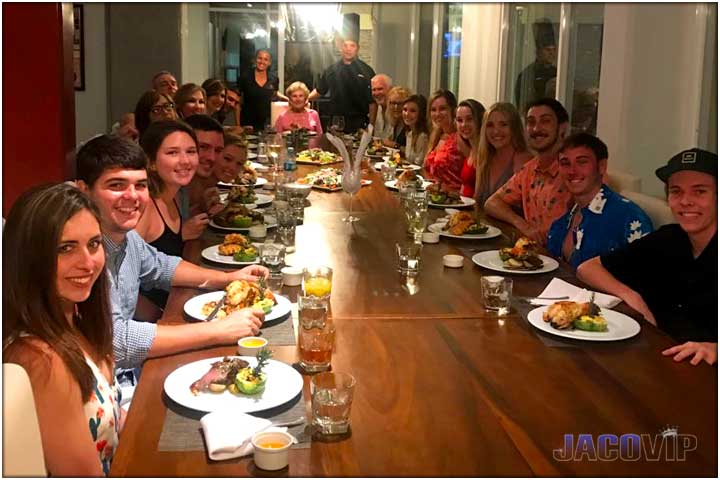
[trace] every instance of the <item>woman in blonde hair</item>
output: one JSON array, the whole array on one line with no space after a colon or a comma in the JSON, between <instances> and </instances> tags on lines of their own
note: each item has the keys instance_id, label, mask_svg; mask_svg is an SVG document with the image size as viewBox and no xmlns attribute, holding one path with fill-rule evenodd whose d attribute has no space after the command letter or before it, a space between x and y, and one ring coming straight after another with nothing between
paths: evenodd
<instances>
[{"instance_id":1,"label":"woman in blonde hair","mask_svg":"<svg viewBox=\"0 0 720 480\"><path fill-rule=\"evenodd\" d=\"M403 148L406 144L406 130L402 115L403 111L403 105L405 101L412 93L407 87L395 86L388 93L388 114L387 118L390 122L389 136L383 140L385 145L394 148Z\"/></svg>"},{"instance_id":2,"label":"woman in blonde hair","mask_svg":"<svg viewBox=\"0 0 720 480\"><path fill-rule=\"evenodd\" d=\"M475 197L479 205L483 205L487 199L505 183L515 172L519 171L526 162L532 158L532 154L528 152L523 129L521 119L514 105L510 103L496 103L489 108L485 114L480 136L479 147L473 155L477 155L476 162L476 172Z\"/></svg>"},{"instance_id":3,"label":"woman in blonde hair","mask_svg":"<svg viewBox=\"0 0 720 480\"><path fill-rule=\"evenodd\" d=\"M198 85L193 83L189 83L181 86L174 97L176 106L177 113L179 118L186 118L192 115L206 113L206 94L204 89Z\"/></svg>"},{"instance_id":4,"label":"woman in blonde hair","mask_svg":"<svg viewBox=\"0 0 720 480\"><path fill-rule=\"evenodd\" d=\"M310 92L307 86L303 82L297 81L287 87L286 92L289 102L289 108L277 118L275 125L275 131L281 132L298 128L304 128L310 131L315 131L319 136L323 132L318 112L307 107L308 99Z\"/></svg>"},{"instance_id":5,"label":"woman in blonde hair","mask_svg":"<svg viewBox=\"0 0 720 480\"><path fill-rule=\"evenodd\" d=\"M458 135L457 139L458 149L466 160L464 160L460 176L462 181L460 195L472 198L474 194L476 179L476 164L475 157L472 153L478 149L481 132L481 127L485 108L481 103L473 99L468 99L461 102L458 106L455 119Z\"/></svg>"},{"instance_id":6,"label":"woman in blonde hair","mask_svg":"<svg viewBox=\"0 0 720 480\"><path fill-rule=\"evenodd\" d=\"M448 90L438 90L430 97L428 110L430 119L432 123L432 130L429 141L429 151L426 156L424 166L430 177L440 182L453 190L459 190L462 183L460 176L464 158L457 146L457 135L455 121L455 117L457 105L457 100L454 94Z\"/></svg>"},{"instance_id":7,"label":"woman in blonde hair","mask_svg":"<svg viewBox=\"0 0 720 480\"><path fill-rule=\"evenodd\" d=\"M224 149L221 158L214 163L213 168L213 174L219 181L232 184L234 180L242 170L247 160L247 142L245 138L231 133L226 132L224 136Z\"/></svg>"}]
</instances>

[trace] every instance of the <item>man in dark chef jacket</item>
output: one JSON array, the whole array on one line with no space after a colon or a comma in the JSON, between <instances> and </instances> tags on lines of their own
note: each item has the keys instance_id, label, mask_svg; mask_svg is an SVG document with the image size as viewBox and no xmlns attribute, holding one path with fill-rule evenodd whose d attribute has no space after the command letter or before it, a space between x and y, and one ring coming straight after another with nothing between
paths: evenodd
<instances>
[{"instance_id":1,"label":"man in dark chef jacket","mask_svg":"<svg viewBox=\"0 0 720 480\"><path fill-rule=\"evenodd\" d=\"M326 107L322 108L321 113L322 117L344 116L345 132L353 132L360 128L364 128L368 122L369 107L373 100L371 93L370 80L375 74L374 70L368 65L357 58L359 48L358 44L359 34L359 14L346 14L344 18L344 36L341 50L342 56L341 60L327 68L319 80L316 88L310 93L309 102L329 92L330 100Z\"/></svg>"}]
</instances>

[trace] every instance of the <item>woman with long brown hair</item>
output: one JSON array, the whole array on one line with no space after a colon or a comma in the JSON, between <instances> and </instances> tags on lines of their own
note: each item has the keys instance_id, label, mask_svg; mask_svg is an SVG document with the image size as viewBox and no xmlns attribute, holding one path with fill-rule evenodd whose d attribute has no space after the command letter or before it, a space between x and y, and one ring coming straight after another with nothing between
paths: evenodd
<instances>
[{"instance_id":1,"label":"woman with long brown hair","mask_svg":"<svg viewBox=\"0 0 720 480\"><path fill-rule=\"evenodd\" d=\"M475 198L480 206L494 193L533 156L527 149L521 118L513 104L500 102L492 105L486 112L481 130L479 146L474 153L476 166Z\"/></svg>"},{"instance_id":2,"label":"woman with long brown hair","mask_svg":"<svg viewBox=\"0 0 720 480\"><path fill-rule=\"evenodd\" d=\"M485 109L481 103L473 99L468 99L461 102L458 106L456 116L456 126L458 133L458 149L465 159L463 162L460 176L462 181L461 191L461 195L471 198L474 196L474 191L476 180L476 174L475 155L472 153L478 149L482 122Z\"/></svg>"},{"instance_id":3,"label":"woman with long brown hair","mask_svg":"<svg viewBox=\"0 0 720 480\"><path fill-rule=\"evenodd\" d=\"M21 365L28 372L34 395L46 467L51 476L100 476L108 474L123 421L118 388L113 373L112 325L109 298L109 282L105 267L105 255L100 227L100 215L94 204L74 186L59 184L37 187L21 195L11 208L3 233L3 361Z\"/></svg>"},{"instance_id":4,"label":"woman with long brown hair","mask_svg":"<svg viewBox=\"0 0 720 480\"><path fill-rule=\"evenodd\" d=\"M457 100L454 94L448 90L438 90L430 97L428 111L433 126L429 141L429 151L426 156L424 166L430 177L445 185L452 190L459 190L462 183L460 175L464 158L457 148L457 135L455 123L455 116L457 105Z\"/></svg>"},{"instance_id":5,"label":"woman with long brown hair","mask_svg":"<svg viewBox=\"0 0 720 480\"><path fill-rule=\"evenodd\" d=\"M428 142L427 107L427 101L424 96L419 94L409 96L404 102L402 112L403 122L407 131L406 136L405 155L407 160L414 164L422 166L425 158Z\"/></svg>"}]
</instances>

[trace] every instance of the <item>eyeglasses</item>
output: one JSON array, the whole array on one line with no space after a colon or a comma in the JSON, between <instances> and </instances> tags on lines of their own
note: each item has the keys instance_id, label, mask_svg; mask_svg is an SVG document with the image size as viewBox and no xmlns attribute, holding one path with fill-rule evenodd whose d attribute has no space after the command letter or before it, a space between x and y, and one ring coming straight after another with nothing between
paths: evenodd
<instances>
[{"instance_id":1,"label":"eyeglasses","mask_svg":"<svg viewBox=\"0 0 720 480\"><path fill-rule=\"evenodd\" d=\"M163 112L163 111L168 113L174 110L175 108L175 104L171 102L169 103L162 104L160 105L156 105L151 108L151 112L155 114L158 114Z\"/></svg>"},{"instance_id":2,"label":"eyeglasses","mask_svg":"<svg viewBox=\"0 0 720 480\"><path fill-rule=\"evenodd\" d=\"M401 107L404 103L404 101L394 102L390 101L392 102L389 102L390 105L396 108Z\"/></svg>"}]
</instances>

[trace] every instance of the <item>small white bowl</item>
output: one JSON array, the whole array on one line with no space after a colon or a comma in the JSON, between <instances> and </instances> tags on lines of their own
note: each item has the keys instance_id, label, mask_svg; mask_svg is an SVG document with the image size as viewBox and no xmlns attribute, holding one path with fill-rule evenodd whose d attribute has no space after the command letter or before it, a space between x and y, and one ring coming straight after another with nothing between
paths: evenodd
<instances>
[{"instance_id":1,"label":"small white bowl","mask_svg":"<svg viewBox=\"0 0 720 480\"><path fill-rule=\"evenodd\" d=\"M440 238L440 237L439 233L433 232L426 232L422 233L422 241L425 243L431 244L438 243Z\"/></svg>"},{"instance_id":2,"label":"small white bowl","mask_svg":"<svg viewBox=\"0 0 720 480\"><path fill-rule=\"evenodd\" d=\"M267 233L267 229L266 225L254 225L249 228L249 232L248 235L252 238L262 238L266 237Z\"/></svg>"},{"instance_id":3,"label":"small white bowl","mask_svg":"<svg viewBox=\"0 0 720 480\"><path fill-rule=\"evenodd\" d=\"M273 471L285 468L288 464L288 452L294 441L294 437L286 432L268 431L256 433L251 439L254 450L254 463L260 469ZM284 445L278 448L268 448L265 446L270 442Z\"/></svg>"},{"instance_id":4,"label":"small white bowl","mask_svg":"<svg viewBox=\"0 0 720 480\"><path fill-rule=\"evenodd\" d=\"M260 337L245 337L238 340L238 353L242 356L248 356L255 357L258 351L265 347L268 343L267 339Z\"/></svg>"},{"instance_id":5,"label":"small white bowl","mask_svg":"<svg viewBox=\"0 0 720 480\"><path fill-rule=\"evenodd\" d=\"M462 268L464 261L464 257L460 255L454 255L451 254L443 256L443 263L446 267L455 268Z\"/></svg>"},{"instance_id":6,"label":"small white bowl","mask_svg":"<svg viewBox=\"0 0 720 480\"><path fill-rule=\"evenodd\" d=\"M298 267L286 266L281 269L281 273L283 274L283 284L286 286L297 286L301 285L303 277L303 269Z\"/></svg>"},{"instance_id":7,"label":"small white bowl","mask_svg":"<svg viewBox=\"0 0 720 480\"><path fill-rule=\"evenodd\" d=\"M302 192L302 193L306 199L311 192L312 186L310 185L295 183L289 183L284 185L284 188L287 190Z\"/></svg>"}]
</instances>

